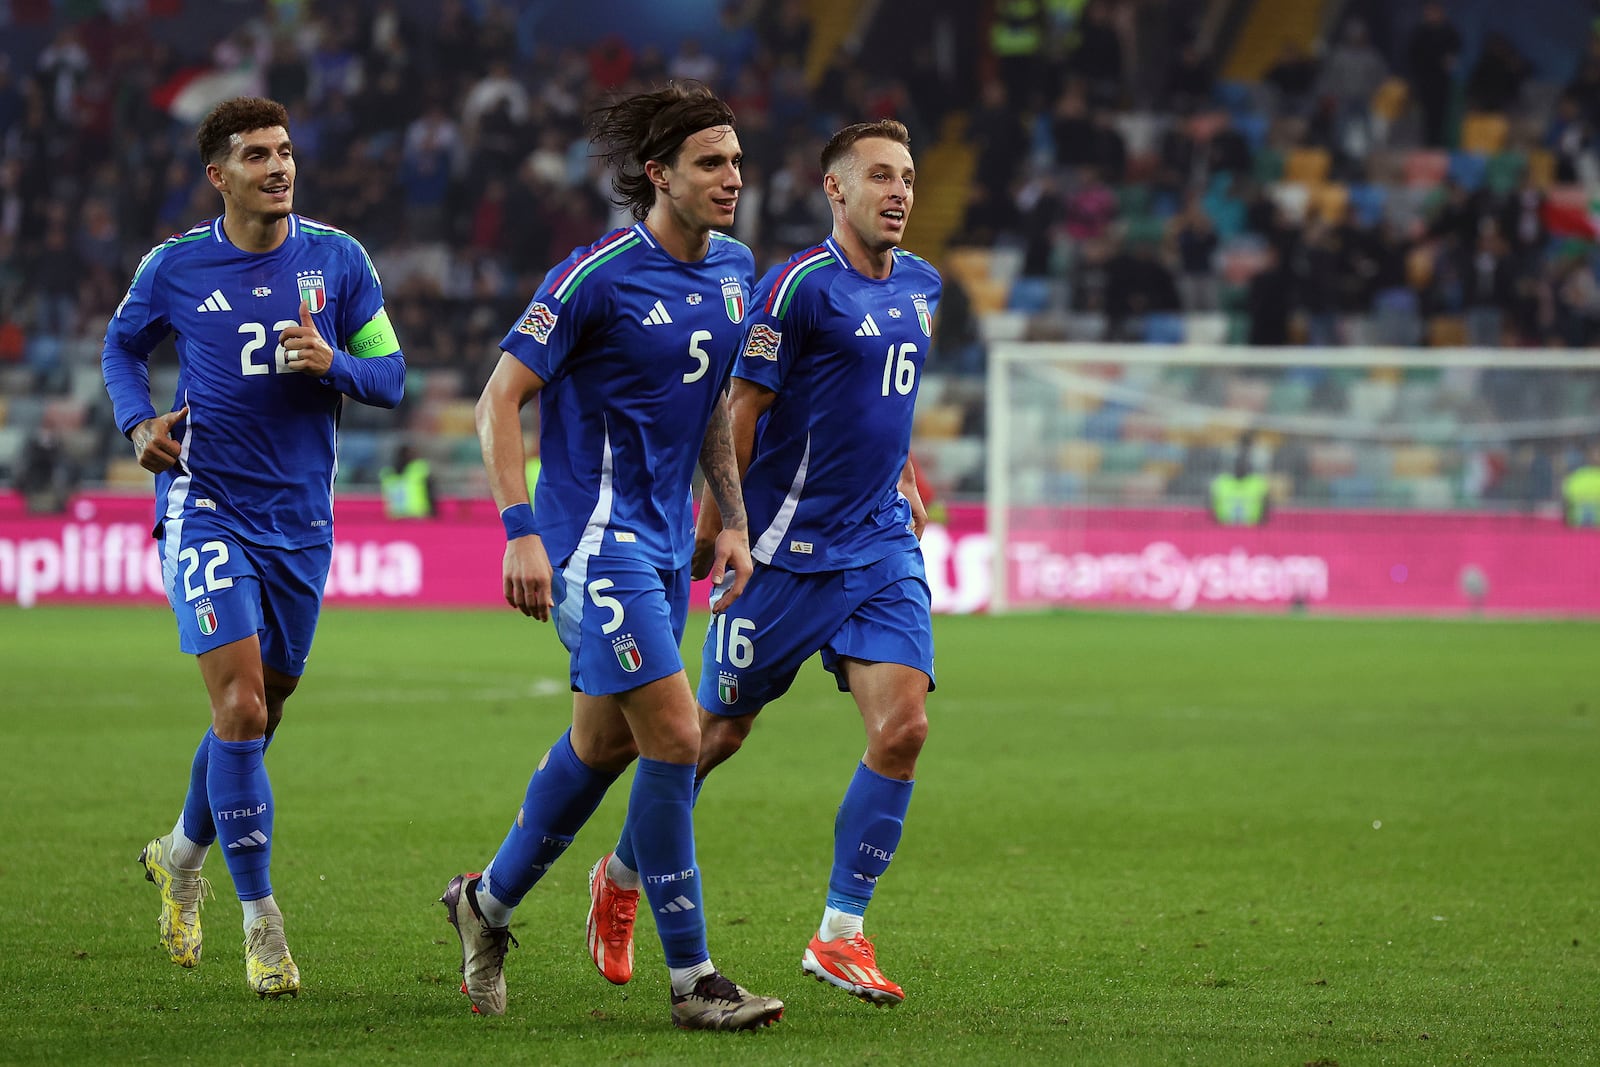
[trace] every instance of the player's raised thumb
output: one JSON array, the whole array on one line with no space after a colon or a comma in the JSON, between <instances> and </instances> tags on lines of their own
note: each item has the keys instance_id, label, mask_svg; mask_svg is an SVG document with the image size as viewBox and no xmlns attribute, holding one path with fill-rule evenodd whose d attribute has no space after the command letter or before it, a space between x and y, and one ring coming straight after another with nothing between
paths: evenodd
<instances>
[{"instance_id":1,"label":"player's raised thumb","mask_svg":"<svg viewBox=\"0 0 1600 1067\"><path fill-rule=\"evenodd\" d=\"M189 412L189 408L186 403L182 408L168 413L164 418L165 425L169 427L187 416Z\"/></svg>"},{"instance_id":2,"label":"player's raised thumb","mask_svg":"<svg viewBox=\"0 0 1600 1067\"><path fill-rule=\"evenodd\" d=\"M311 313L308 302L302 299L300 306L300 322L302 326L311 327L313 324Z\"/></svg>"}]
</instances>

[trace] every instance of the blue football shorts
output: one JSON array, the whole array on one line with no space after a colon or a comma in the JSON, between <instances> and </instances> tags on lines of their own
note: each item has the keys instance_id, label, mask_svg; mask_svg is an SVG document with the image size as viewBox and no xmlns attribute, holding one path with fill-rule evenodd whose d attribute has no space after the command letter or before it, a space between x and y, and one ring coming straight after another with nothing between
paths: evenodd
<instances>
[{"instance_id":1,"label":"blue football shorts","mask_svg":"<svg viewBox=\"0 0 1600 1067\"><path fill-rule=\"evenodd\" d=\"M683 670L680 645L688 614L690 580L687 566L667 571L633 558L587 553L582 547L555 570L553 594L558 637L570 653L570 684L573 690L597 696L624 692Z\"/></svg>"},{"instance_id":2,"label":"blue football shorts","mask_svg":"<svg viewBox=\"0 0 1600 1067\"><path fill-rule=\"evenodd\" d=\"M931 599L920 549L895 554L864 567L840 571L793 573L758 564L742 595L722 614L712 616L705 639L697 698L701 706L714 714L732 717L754 714L789 690L803 662L820 650L824 667L833 674L840 691L848 691L847 679L839 670L839 658L904 664L928 675L930 693L934 687Z\"/></svg>"},{"instance_id":3,"label":"blue football shorts","mask_svg":"<svg viewBox=\"0 0 1600 1067\"><path fill-rule=\"evenodd\" d=\"M331 543L291 549L263 547L246 542L219 524L190 516L164 523L161 549L163 582L177 622L181 651L197 655L254 635L259 637L263 665L298 678L305 670L319 616L332 555Z\"/></svg>"}]
</instances>

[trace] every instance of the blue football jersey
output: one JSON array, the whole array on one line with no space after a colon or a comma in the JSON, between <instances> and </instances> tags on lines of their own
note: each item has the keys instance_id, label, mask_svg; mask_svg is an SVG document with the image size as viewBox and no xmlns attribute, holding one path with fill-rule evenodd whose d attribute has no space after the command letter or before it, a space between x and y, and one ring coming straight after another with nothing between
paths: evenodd
<instances>
[{"instance_id":1,"label":"blue football jersey","mask_svg":"<svg viewBox=\"0 0 1600 1067\"><path fill-rule=\"evenodd\" d=\"M269 547L298 547L332 540L332 485L336 469L336 431L342 393L328 378L319 380L288 368L277 338L283 329L300 324L299 303L307 301L320 334L336 349L350 349L350 340L384 308L379 279L363 247L348 233L290 214L286 240L270 253L240 251L226 236L221 217L168 240L146 255L107 328L102 362L123 433L154 413L148 409L148 354L170 333L174 334L181 368L172 410L188 405L190 414L171 431L182 447L178 464L156 476L157 526L198 510L216 516L249 542ZM145 386L142 397L130 385L135 378Z\"/></svg>"},{"instance_id":2,"label":"blue football jersey","mask_svg":"<svg viewBox=\"0 0 1600 1067\"><path fill-rule=\"evenodd\" d=\"M896 249L890 276L879 281L857 272L831 237L768 272L757 286L745 344L733 373L779 394L758 425L754 453L743 484L754 559L781 569L800 572L857 568L916 545L909 504L897 488L909 451L916 395L932 333L932 320L941 292L940 274L928 263L911 253Z\"/></svg>"},{"instance_id":3,"label":"blue football jersey","mask_svg":"<svg viewBox=\"0 0 1600 1067\"><path fill-rule=\"evenodd\" d=\"M708 255L698 263L679 262L664 251L642 222L576 250L548 273L520 321L500 345L547 383L540 393L540 473L533 502L536 520L549 557L558 567L582 542L594 552L626 554L665 569L686 566L693 552L692 479L711 414L720 400L741 340L754 273L753 253L738 240L713 232Z\"/></svg>"}]
</instances>

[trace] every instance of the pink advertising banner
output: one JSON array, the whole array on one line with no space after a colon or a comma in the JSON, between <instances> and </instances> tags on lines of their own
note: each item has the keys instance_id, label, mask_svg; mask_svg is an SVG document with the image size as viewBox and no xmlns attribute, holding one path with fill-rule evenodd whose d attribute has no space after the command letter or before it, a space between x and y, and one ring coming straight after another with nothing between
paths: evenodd
<instances>
[{"instance_id":1,"label":"pink advertising banner","mask_svg":"<svg viewBox=\"0 0 1600 1067\"><path fill-rule=\"evenodd\" d=\"M1126 607L1175 611L1300 608L1348 614L1465 614L1477 611L1503 615L1600 616L1600 529L1570 529L1554 516L1458 512L1289 510L1274 513L1266 525L1254 528L1220 527L1202 512L1168 509L1088 508L1065 510L1020 510L1012 514L1007 556L1008 600L1013 607ZM973 611L988 604L990 547L981 511L951 514L948 529L932 531L923 539L937 606L949 611Z\"/></svg>"},{"instance_id":2,"label":"pink advertising banner","mask_svg":"<svg viewBox=\"0 0 1600 1067\"><path fill-rule=\"evenodd\" d=\"M1159 509L1105 508L1014 513L1008 556L1009 601L1015 606L1120 607L1175 611L1302 608L1350 614L1526 614L1600 617L1600 530L1569 530L1552 517L1466 513L1281 511L1261 528L1221 528L1199 513ZM335 548L327 592L331 605L497 608L504 538L496 511L488 500L446 500L434 520L388 521L376 496L346 494L337 501ZM157 545L149 536L154 504L150 497L93 493L76 496L63 515L29 515L16 495L0 492L0 599L19 603L164 602ZM981 506L955 506L923 536L935 611L962 613L985 610L990 602L992 547ZM705 605L706 582L695 589L695 605Z\"/></svg>"}]
</instances>

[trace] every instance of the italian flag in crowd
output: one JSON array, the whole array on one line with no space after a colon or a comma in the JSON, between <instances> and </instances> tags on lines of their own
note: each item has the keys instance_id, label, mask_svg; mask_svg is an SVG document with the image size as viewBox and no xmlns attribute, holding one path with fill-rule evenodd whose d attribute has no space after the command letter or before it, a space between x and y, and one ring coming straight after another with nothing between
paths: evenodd
<instances>
[{"instance_id":1,"label":"italian flag in crowd","mask_svg":"<svg viewBox=\"0 0 1600 1067\"><path fill-rule=\"evenodd\" d=\"M1542 217L1546 228L1551 236L1561 238L1574 237L1592 241L1600 240L1600 196L1584 194L1576 197L1549 198L1543 204Z\"/></svg>"}]
</instances>

